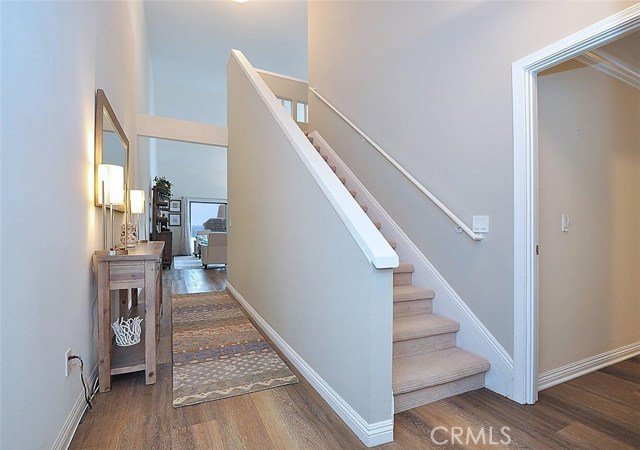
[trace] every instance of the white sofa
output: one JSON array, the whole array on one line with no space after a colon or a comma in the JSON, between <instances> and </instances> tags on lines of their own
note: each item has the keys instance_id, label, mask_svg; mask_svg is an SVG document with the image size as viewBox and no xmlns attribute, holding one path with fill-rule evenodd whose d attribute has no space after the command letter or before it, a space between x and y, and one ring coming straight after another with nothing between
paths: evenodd
<instances>
[{"instance_id":1,"label":"white sofa","mask_svg":"<svg viewBox=\"0 0 640 450\"><path fill-rule=\"evenodd\" d=\"M201 245L201 261L205 269L206 269L209 264L224 264L226 267L227 261L227 232L210 232L206 234L206 246L204 242Z\"/></svg>"}]
</instances>

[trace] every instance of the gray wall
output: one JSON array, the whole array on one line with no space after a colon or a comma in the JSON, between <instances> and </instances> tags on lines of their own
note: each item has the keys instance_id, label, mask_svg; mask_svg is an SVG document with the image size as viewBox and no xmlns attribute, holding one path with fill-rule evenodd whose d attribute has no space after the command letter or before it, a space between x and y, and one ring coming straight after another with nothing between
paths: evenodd
<instances>
[{"instance_id":1,"label":"gray wall","mask_svg":"<svg viewBox=\"0 0 640 450\"><path fill-rule=\"evenodd\" d=\"M51 447L82 391L78 367L65 379L63 368L65 350L69 348L84 358L86 377L98 362L92 336L95 292L91 260L93 252L101 247L102 226L100 209L94 207L94 111L96 87L104 90L131 143L132 180L138 180L136 164L149 164L137 153L136 114L147 111L148 64L142 4L131 2L2 2L1 32L2 36L2 135L1 194L2 198L0 243L2 314L0 337L2 344L2 423L0 445L1 449L43 449Z\"/></svg>"},{"instance_id":2,"label":"gray wall","mask_svg":"<svg viewBox=\"0 0 640 450\"><path fill-rule=\"evenodd\" d=\"M391 419L392 269L378 270L370 263L287 137L236 62L232 57L228 67L229 102L228 217L228 278L230 283L287 343L369 424ZM304 143L304 137L291 120L291 125ZM314 149L309 145L307 151L317 157ZM247 120L253 127L246 128Z\"/></svg>"},{"instance_id":3,"label":"gray wall","mask_svg":"<svg viewBox=\"0 0 640 450\"><path fill-rule=\"evenodd\" d=\"M469 225L474 214L491 215L491 233L480 243L473 242L465 235L455 234L453 223L314 97L310 95L310 130L318 129L383 206L443 275L509 353L513 352L513 172L511 66L514 61L629 6L629 2L524 2L310 2L309 7L309 83L373 138L464 221Z\"/></svg>"},{"instance_id":4,"label":"gray wall","mask_svg":"<svg viewBox=\"0 0 640 450\"><path fill-rule=\"evenodd\" d=\"M559 66L539 77L538 87L539 127L539 224L540 240L539 275L539 372L543 373L598 354L640 341L640 161L640 91L591 67L570 61ZM569 214L569 232L561 232L561 214Z\"/></svg>"}]
</instances>

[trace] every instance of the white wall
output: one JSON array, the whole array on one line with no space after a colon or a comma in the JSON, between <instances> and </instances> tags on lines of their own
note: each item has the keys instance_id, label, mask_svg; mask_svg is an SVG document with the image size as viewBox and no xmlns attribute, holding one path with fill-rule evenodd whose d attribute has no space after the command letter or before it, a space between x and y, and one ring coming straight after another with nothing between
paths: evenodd
<instances>
[{"instance_id":1,"label":"white wall","mask_svg":"<svg viewBox=\"0 0 640 450\"><path fill-rule=\"evenodd\" d=\"M184 195L192 197L227 199L227 161L226 148L157 139L157 163L155 175L164 176L174 184L171 195L174 199ZM188 76L180 82L165 73L155 77L155 102L157 116L173 117L195 122L226 126L226 79L221 66L219 75L210 76L210 84L190 83ZM182 227L169 227L173 234L173 255L181 255Z\"/></svg>"},{"instance_id":2,"label":"white wall","mask_svg":"<svg viewBox=\"0 0 640 450\"><path fill-rule=\"evenodd\" d=\"M52 446L81 391L78 368L66 379L63 372L64 354L68 347L84 358L87 377L96 364L96 354L91 335L95 294L90 256L101 245L100 211L93 205L94 105L96 88L104 89L131 143L132 161L143 165L136 155L135 120L137 112L146 112L148 71L143 12L140 3L110 2L3 2L1 23L2 43L2 124L1 211L2 319L0 336L2 343L2 426L0 447L8 449L40 449Z\"/></svg>"},{"instance_id":3,"label":"white wall","mask_svg":"<svg viewBox=\"0 0 640 450\"><path fill-rule=\"evenodd\" d=\"M310 130L317 129L452 286L510 354L513 350L513 170L511 64L516 60L629 6L628 2L330 2L312 1L309 5L309 83L373 138L464 221L470 225L474 214L489 214L491 233L479 243L455 232L453 223L319 101L310 94Z\"/></svg>"},{"instance_id":4,"label":"white wall","mask_svg":"<svg viewBox=\"0 0 640 450\"><path fill-rule=\"evenodd\" d=\"M228 274L229 282L265 320L345 402L367 424L383 422L391 424L392 273L390 269L378 270L370 262L320 184L340 189L341 201L348 202L353 212L361 215L364 224L371 225L362 211L349 195L266 87L272 105L267 107L233 56L229 63L229 197ZM272 112L287 120L288 128L281 127ZM395 256L381 236L371 227L372 233L388 248L388 253ZM323 172L313 172L313 168L312 157ZM327 178L317 181L312 172Z\"/></svg>"},{"instance_id":5,"label":"white wall","mask_svg":"<svg viewBox=\"0 0 640 450\"><path fill-rule=\"evenodd\" d=\"M157 140L157 175L164 176L172 183L172 199L179 199L183 196L200 198L227 199L227 148L163 140ZM181 255L182 226L176 227L169 227L173 234L173 255ZM185 208L184 201L181 208Z\"/></svg>"},{"instance_id":6,"label":"white wall","mask_svg":"<svg viewBox=\"0 0 640 450\"><path fill-rule=\"evenodd\" d=\"M226 126L227 100L226 77L226 64L232 48L241 49L258 67L298 77L307 77L307 1L254 1L240 4L229 1L192 2L186 7L183 1L171 1L147 2L146 11L155 76L155 87L160 115Z\"/></svg>"},{"instance_id":7,"label":"white wall","mask_svg":"<svg viewBox=\"0 0 640 450\"><path fill-rule=\"evenodd\" d=\"M640 91L591 67L570 60L538 77L539 145L538 155L539 175L539 228L540 238L539 275L539 373L545 372L640 341L640 169ZM568 214L570 221L569 232L561 232L561 214Z\"/></svg>"}]
</instances>

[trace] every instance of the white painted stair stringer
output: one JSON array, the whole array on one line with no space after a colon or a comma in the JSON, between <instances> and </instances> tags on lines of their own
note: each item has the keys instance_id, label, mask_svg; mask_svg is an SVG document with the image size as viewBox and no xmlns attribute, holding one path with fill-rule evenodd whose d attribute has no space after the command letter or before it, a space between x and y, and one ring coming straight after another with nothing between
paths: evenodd
<instances>
[{"instance_id":1,"label":"white painted stair stringer","mask_svg":"<svg viewBox=\"0 0 640 450\"><path fill-rule=\"evenodd\" d=\"M387 240L396 240L397 246L395 250L403 262L414 264L413 284L418 287L434 289L436 296L433 303L433 312L461 323L457 336L457 346L487 359L492 366L485 376L485 387L497 393L513 399L513 359L433 265L381 206L316 130L308 134L314 140L314 144L321 146L321 153L328 156L328 164L336 166L336 174L347 179L346 184L357 193L357 199L360 204L368 206L367 215L373 220L382 224L382 231Z\"/></svg>"}]
</instances>

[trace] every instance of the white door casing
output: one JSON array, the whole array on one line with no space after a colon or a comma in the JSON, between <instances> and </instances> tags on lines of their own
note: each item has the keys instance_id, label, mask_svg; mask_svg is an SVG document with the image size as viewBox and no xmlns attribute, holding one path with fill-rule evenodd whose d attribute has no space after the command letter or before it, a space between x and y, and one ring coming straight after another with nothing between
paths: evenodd
<instances>
[{"instance_id":1,"label":"white door casing","mask_svg":"<svg viewBox=\"0 0 640 450\"><path fill-rule=\"evenodd\" d=\"M538 285L538 272L536 250L538 239L538 213L537 209L538 177L537 159L538 153L537 74L547 69L599 47L640 29L640 4L637 4L513 63L512 68L514 138L514 386L513 399L521 403L536 403L538 395L537 377Z\"/></svg>"}]
</instances>

